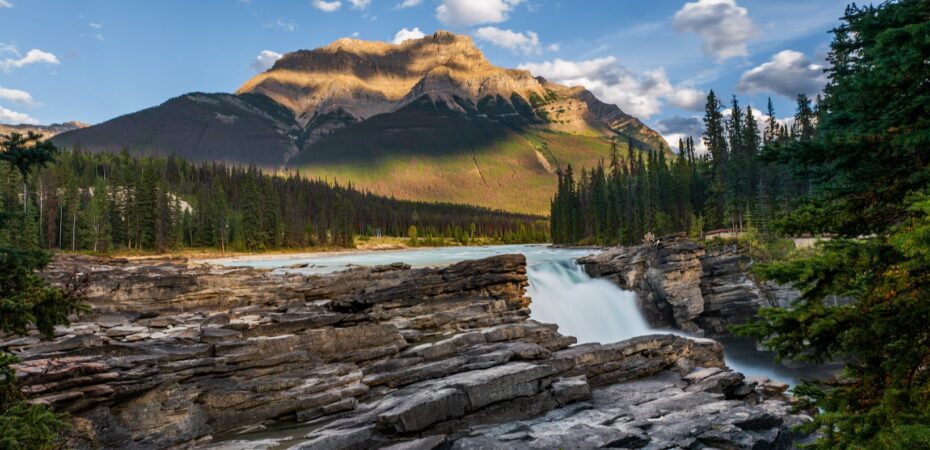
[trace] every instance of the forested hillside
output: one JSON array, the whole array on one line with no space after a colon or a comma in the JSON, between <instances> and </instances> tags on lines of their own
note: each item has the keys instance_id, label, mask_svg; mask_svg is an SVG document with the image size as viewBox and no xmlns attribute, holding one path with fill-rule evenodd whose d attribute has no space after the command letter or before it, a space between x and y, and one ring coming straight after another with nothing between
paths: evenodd
<instances>
[{"instance_id":1,"label":"forested hillside","mask_svg":"<svg viewBox=\"0 0 930 450\"><path fill-rule=\"evenodd\" d=\"M680 142L678 155L668 159L664 152L632 153L623 159L614 147L612 160L576 174L571 167L559 174L559 185L551 207L552 239L557 243L633 244L641 241L647 232L657 236L678 232L689 232L698 235L711 230L752 226L767 230L774 220L786 217L810 191L806 174L772 158L778 149L792 143L810 142L815 137L820 98L813 102L805 95L799 95L794 120L790 125L778 122L770 100L765 117L758 117L751 107L742 108L735 95L726 108L712 90L707 99L704 122L707 130L702 138L708 151L697 156L693 137Z\"/></svg>"},{"instance_id":2,"label":"forested hillside","mask_svg":"<svg viewBox=\"0 0 930 450\"><path fill-rule=\"evenodd\" d=\"M125 154L91 154L79 152L61 152L52 165L32 176L23 185L21 175L7 167L0 168L0 202L4 211L28 210L25 235L0 236L1 241L18 241L30 247L100 252L125 249L166 251L186 247L249 250L319 246L352 247L355 236L405 236L414 229L420 238L447 237L462 243L480 237L503 243L547 241L548 224L540 217L505 213L469 206L401 201L361 192L350 186L331 185L323 180L310 180L297 174L285 176L267 174L255 168L211 163L193 164L178 158L145 157L137 159Z\"/></svg>"}]
</instances>

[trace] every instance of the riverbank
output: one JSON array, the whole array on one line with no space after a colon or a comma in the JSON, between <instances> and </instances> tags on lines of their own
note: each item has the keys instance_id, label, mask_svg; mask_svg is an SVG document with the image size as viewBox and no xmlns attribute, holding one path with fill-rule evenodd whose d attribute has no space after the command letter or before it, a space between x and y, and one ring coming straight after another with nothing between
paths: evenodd
<instances>
[{"instance_id":1,"label":"riverbank","mask_svg":"<svg viewBox=\"0 0 930 450\"><path fill-rule=\"evenodd\" d=\"M76 270L90 275L88 300L93 310L68 327L59 327L52 342L30 337L0 340L0 344L24 359L16 368L24 392L33 400L70 412L75 422L72 448L160 448L173 445L203 446L221 435L247 441L243 448L255 448L245 430L257 431L274 422L304 423L280 443L294 449L327 448L379 448L402 443L420 448L554 447L559 443L588 442L590 448L638 443L666 447L757 445L784 449L797 437L790 428L810 418L792 411L786 385L747 377L724 367L722 348L717 342L670 335L642 336L611 344L572 345L576 339L559 333L556 326L531 320L526 259L521 255L500 255L439 268L414 269L405 264L358 267L332 275L281 274L272 270L189 265L170 261L158 264L59 256L45 275L59 283Z\"/></svg>"},{"instance_id":2,"label":"riverbank","mask_svg":"<svg viewBox=\"0 0 930 450\"><path fill-rule=\"evenodd\" d=\"M131 261L153 259L186 259L195 262L216 261L266 260L284 258L307 258L367 252L440 248L508 245L489 238L475 238L466 245L450 238L446 239L446 245L411 245L410 238L400 237L371 237L365 239L357 238L355 247L318 246L299 248L279 248L251 251L224 251L214 248L187 248L165 252L126 250L125 249L104 253L59 251L64 255L82 255L107 258L121 258ZM549 245L547 242L532 245ZM437 243L436 238L429 243Z\"/></svg>"}]
</instances>

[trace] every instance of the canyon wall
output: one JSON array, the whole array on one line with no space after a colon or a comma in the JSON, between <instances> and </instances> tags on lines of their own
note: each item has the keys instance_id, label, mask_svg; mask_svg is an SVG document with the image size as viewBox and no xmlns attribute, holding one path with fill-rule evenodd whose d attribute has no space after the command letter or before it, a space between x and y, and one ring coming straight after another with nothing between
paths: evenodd
<instances>
[{"instance_id":1,"label":"canyon wall","mask_svg":"<svg viewBox=\"0 0 930 450\"><path fill-rule=\"evenodd\" d=\"M182 261L134 261L59 256L45 275L58 283L78 273L89 278L87 296L92 310L66 327L59 327L52 340L40 340L37 335L0 337L0 346L23 359L15 368L22 390L30 399L70 413L75 423L67 446L77 448L152 448L179 447L331 449L356 448L673 448L787 448L798 438L791 427L810 418L792 413L785 386L763 379L747 379L725 367L719 343L667 335L644 336L617 343L574 345L575 339L559 334L556 326L530 320L525 259L520 255L505 255L438 268L413 269L403 264L353 269L328 276L287 275L261 269L191 266ZM307 426L283 438L261 440L237 433L258 431L272 423L297 423Z\"/></svg>"},{"instance_id":2,"label":"canyon wall","mask_svg":"<svg viewBox=\"0 0 930 450\"><path fill-rule=\"evenodd\" d=\"M599 254L583 258L578 261L590 276L608 278L622 288L637 292L640 303L640 308L649 323L654 327L681 329L694 334L712 336L726 336L730 325L740 323L754 316L759 308L767 306L787 306L800 295L794 288L756 281L747 272L753 261L734 245L724 245L708 248L704 244L684 239L673 239L648 245L614 248Z\"/></svg>"}]
</instances>

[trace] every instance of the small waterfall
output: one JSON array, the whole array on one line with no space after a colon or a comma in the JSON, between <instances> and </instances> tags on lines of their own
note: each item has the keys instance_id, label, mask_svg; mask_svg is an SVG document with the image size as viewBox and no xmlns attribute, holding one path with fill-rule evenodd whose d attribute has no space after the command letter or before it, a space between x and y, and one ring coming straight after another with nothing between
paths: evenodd
<instances>
[{"instance_id":1,"label":"small waterfall","mask_svg":"<svg viewBox=\"0 0 930 450\"><path fill-rule=\"evenodd\" d=\"M623 290L605 279L591 279L574 260L585 255L590 251L577 249L555 249L542 246L507 246L418 249L399 251L339 253L298 257L291 256L246 258L242 260L221 260L216 262L224 264L277 268L283 271L321 274L345 269L353 265L375 265L402 261L417 267L451 264L458 261L508 253L521 253L527 256L529 285L526 294L532 298L531 318L539 322L557 324L562 334L576 337L579 343L611 343L647 334L665 333L684 334L680 331L651 328L640 313L635 293ZM729 366L747 375L761 375L792 384L801 376L810 377L817 374L809 369L789 368L775 363L771 354L757 351L753 342L729 339L725 343L726 362ZM295 269L286 267L305 262L309 267Z\"/></svg>"},{"instance_id":2,"label":"small waterfall","mask_svg":"<svg viewBox=\"0 0 930 450\"><path fill-rule=\"evenodd\" d=\"M527 271L529 281L528 294L532 299L531 318L540 322L558 324L561 334L575 336L579 343L597 342L609 343L655 332L647 324L638 310L637 301L634 293L622 290L607 280L590 278L573 260L562 259L531 264Z\"/></svg>"}]
</instances>

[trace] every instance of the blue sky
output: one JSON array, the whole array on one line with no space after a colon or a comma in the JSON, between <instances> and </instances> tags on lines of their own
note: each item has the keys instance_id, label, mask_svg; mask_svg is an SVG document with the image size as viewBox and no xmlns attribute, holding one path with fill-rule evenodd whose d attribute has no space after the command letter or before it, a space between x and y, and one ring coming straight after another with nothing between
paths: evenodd
<instances>
[{"instance_id":1,"label":"blue sky","mask_svg":"<svg viewBox=\"0 0 930 450\"><path fill-rule=\"evenodd\" d=\"M392 41L402 29L401 37L443 29L472 35L491 61L504 67L522 67L556 81L585 85L605 101L613 102L669 137L700 132L696 118L709 88L728 99L731 93L762 110L769 95L774 99L778 118L792 115L794 94L800 90L815 94L823 84L822 68L830 40L829 29L837 24L847 2L840 0L696 0L690 1L566 0L173 0L153 1L131 0L0 0L0 122L52 123L73 120L94 123L161 103L171 97L190 91L232 92L277 54L322 46L340 37Z\"/></svg>"}]
</instances>

